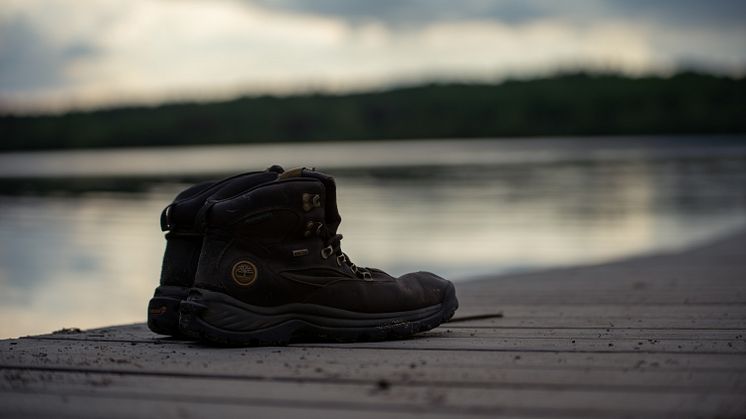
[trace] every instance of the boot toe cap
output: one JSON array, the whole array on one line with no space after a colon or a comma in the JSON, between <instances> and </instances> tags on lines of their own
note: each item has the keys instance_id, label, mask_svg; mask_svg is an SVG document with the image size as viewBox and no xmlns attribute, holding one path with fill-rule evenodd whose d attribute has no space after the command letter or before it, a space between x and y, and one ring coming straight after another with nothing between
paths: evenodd
<instances>
[{"instance_id":1,"label":"boot toe cap","mask_svg":"<svg viewBox=\"0 0 746 419\"><path fill-rule=\"evenodd\" d=\"M400 281L412 281L418 283L421 290L420 296L422 300L421 302L422 306L427 306L445 303L452 299L455 300L455 287L451 282L437 275L430 272L420 271L406 274L400 277Z\"/></svg>"}]
</instances>

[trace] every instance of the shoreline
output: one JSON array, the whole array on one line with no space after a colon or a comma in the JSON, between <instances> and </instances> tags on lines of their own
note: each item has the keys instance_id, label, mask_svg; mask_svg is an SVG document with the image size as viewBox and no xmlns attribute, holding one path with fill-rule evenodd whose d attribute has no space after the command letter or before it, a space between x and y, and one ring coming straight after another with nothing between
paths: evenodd
<instances>
[{"instance_id":1,"label":"shoreline","mask_svg":"<svg viewBox=\"0 0 746 419\"><path fill-rule=\"evenodd\" d=\"M523 269L513 272L480 274L457 280L458 285L531 277L537 279L543 279L550 276L555 277L582 270L610 268L622 268L639 264L652 265L677 259L687 259L687 255L713 251L722 248L724 252L731 254L731 248L746 247L746 227L742 226L727 232L713 233L708 237L693 241L679 248L659 249L634 253L624 256L610 258L604 261L563 265L558 265L535 269L531 268ZM746 249L741 254L746 258Z\"/></svg>"},{"instance_id":2,"label":"shoreline","mask_svg":"<svg viewBox=\"0 0 746 419\"><path fill-rule=\"evenodd\" d=\"M330 141L307 144L282 142L242 144L166 146L0 152L0 179L48 179L52 177L79 178L158 178L204 176L244 171L248 167L266 167L270 161L288 167L305 166L341 171L388 169L405 169L413 167L453 167L479 165L550 164L585 161L651 160L673 158L746 158L746 133L716 134L582 136L556 136L521 138L433 138L390 140Z\"/></svg>"},{"instance_id":3,"label":"shoreline","mask_svg":"<svg viewBox=\"0 0 746 419\"><path fill-rule=\"evenodd\" d=\"M488 298L490 304L473 304L466 310L459 309L456 316L470 316L488 312L491 305L540 305L548 304L556 306L625 305L649 306L686 305L706 305L715 301L719 304L732 305L746 314L746 281L739 281L746 276L746 229L739 229L728 234L718 236L680 250L645 253L601 263L554 268L513 274L480 276L457 284L458 295L477 302L485 288L493 289ZM735 289L731 294L725 293L712 298L705 295L691 294L687 287L701 282L704 276L715 287L720 281ZM672 287L668 294L650 294L650 292ZM627 296L620 301L616 298L617 294ZM742 324L746 330L746 319ZM507 317L510 313L503 310Z\"/></svg>"}]
</instances>

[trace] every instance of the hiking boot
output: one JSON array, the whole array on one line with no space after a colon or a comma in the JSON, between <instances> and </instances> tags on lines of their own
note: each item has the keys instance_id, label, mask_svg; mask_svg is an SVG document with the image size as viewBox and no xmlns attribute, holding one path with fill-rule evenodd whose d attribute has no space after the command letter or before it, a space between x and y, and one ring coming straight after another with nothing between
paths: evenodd
<instances>
[{"instance_id":1,"label":"hiking boot","mask_svg":"<svg viewBox=\"0 0 746 419\"><path fill-rule=\"evenodd\" d=\"M180 326L185 334L219 344L236 345L285 344L292 340L352 341L402 338L434 328L451 317L458 306L453 284L429 272L414 272L395 278L378 269L357 267L340 248L341 235L336 233L342 218L337 211L335 182L332 177L312 170L295 169L281 174L277 181L259 186L242 195L206 203L202 212L205 234L194 286L181 306Z\"/></svg>"},{"instance_id":2,"label":"hiking boot","mask_svg":"<svg viewBox=\"0 0 746 419\"><path fill-rule=\"evenodd\" d=\"M236 195L254 186L275 180L282 169L278 166L273 166L265 171L246 173L221 180L201 183L188 188L177 195L173 202L164 209L161 215L161 229L166 232L166 243L159 286L155 290L154 295L148 305L148 327L155 333L174 336L179 335L178 322L178 307L181 301L186 298L189 290L193 285L203 239L201 226L195 222L198 213L208 199L221 199Z\"/></svg>"}]
</instances>

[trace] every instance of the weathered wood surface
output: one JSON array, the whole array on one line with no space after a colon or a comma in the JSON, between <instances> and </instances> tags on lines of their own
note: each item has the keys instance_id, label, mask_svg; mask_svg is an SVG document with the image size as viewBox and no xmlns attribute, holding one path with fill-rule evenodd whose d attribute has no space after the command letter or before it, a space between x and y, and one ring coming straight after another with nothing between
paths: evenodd
<instances>
[{"instance_id":1,"label":"weathered wood surface","mask_svg":"<svg viewBox=\"0 0 746 419\"><path fill-rule=\"evenodd\" d=\"M244 348L217 348L193 342L157 337L140 324L0 341L0 417L285 417L324 418L339 417L380 418L436 417L745 417L746 409L746 234L740 234L707 246L681 253L642 257L608 264L478 280L457 284L462 307L453 322L410 340L351 344L297 344L286 347Z\"/></svg>"}]
</instances>

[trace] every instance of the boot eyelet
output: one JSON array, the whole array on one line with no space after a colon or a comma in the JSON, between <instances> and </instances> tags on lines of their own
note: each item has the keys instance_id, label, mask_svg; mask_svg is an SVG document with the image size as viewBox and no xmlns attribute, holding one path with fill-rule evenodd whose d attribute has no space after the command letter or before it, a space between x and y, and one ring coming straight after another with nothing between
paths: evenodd
<instances>
[{"instance_id":1,"label":"boot eyelet","mask_svg":"<svg viewBox=\"0 0 746 419\"><path fill-rule=\"evenodd\" d=\"M326 247L321 249L321 255L323 259L328 259L334 252L334 250L331 245Z\"/></svg>"},{"instance_id":2,"label":"boot eyelet","mask_svg":"<svg viewBox=\"0 0 746 419\"><path fill-rule=\"evenodd\" d=\"M345 260L345 256L343 253L342 255L338 255L336 258L337 265L341 267Z\"/></svg>"},{"instance_id":3,"label":"boot eyelet","mask_svg":"<svg viewBox=\"0 0 746 419\"><path fill-rule=\"evenodd\" d=\"M367 271L363 271L361 272L362 276L362 279L366 281L372 281L372 275Z\"/></svg>"},{"instance_id":4,"label":"boot eyelet","mask_svg":"<svg viewBox=\"0 0 746 419\"><path fill-rule=\"evenodd\" d=\"M302 198L302 202L303 210L307 212L315 208L321 207L320 195L317 194L303 193Z\"/></svg>"}]
</instances>

